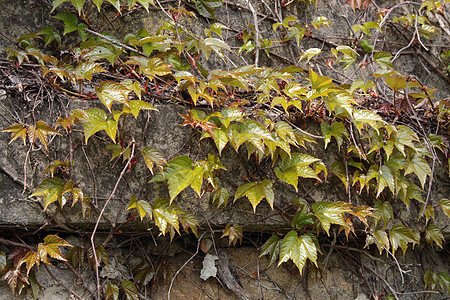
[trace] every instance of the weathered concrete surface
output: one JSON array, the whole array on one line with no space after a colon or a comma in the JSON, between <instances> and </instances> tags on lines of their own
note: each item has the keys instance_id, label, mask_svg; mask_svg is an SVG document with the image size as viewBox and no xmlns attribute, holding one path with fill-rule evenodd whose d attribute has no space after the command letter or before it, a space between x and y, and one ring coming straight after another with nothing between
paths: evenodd
<instances>
[{"instance_id":1,"label":"weathered concrete surface","mask_svg":"<svg viewBox=\"0 0 450 300\"><path fill-rule=\"evenodd\" d=\"M27 149L18 140L8 146L9 135L0 133L0 227L7 231L14 227L29 229L37 228L49 222L55 226L71 231L92 229L96 220L97 212L90 218L82 218L78 203L73 209L68 205L60 212L55 203L44 213L38 199L27 198L29 194L42 180L42 173L48 163L55 159L66 160L70 148L66 137L55 137L50 144L50 152L40 149L32 149L29 153L26 176L23 171ZM240 273L243 284L256 298L279 299L304 298L309 292L311 299L365 299L385 292L381 279L362 265L351 265L356 261L352 255L331 254L322 280L316 280L311 269L305 270L309 275L302 278L296 273L292 276L293 265L284 265L277 269L273 266L265 272L266 258L259 258L260 284L254 278L258 253L253 247L229 250L236 265L244 268ZM139 139L161 151L167 158L173 155L188 154L195 159L202 159L206 153L215 147L209 140L197 142L192 129L174 125L182 121L177 113L185 113L184 106L172 104L155 105L160 111L142 115L136 122L130 124L136 131ZM85 146L81 132L77 131L73 134L74 155L78 163L74 168L74 177L100 210L111 192L123 165L120 161L111 163L103 152L109 138L103 133L91 137L92 142ZM195 214L204 228L222 228L229 223L245 225L246 230L265 231L286 223L280 215L264 217L272 211L264 201L254 214L247 200L242 199L224 209L218 210L211 205L208 192L200 200L189 187L175 200L182 208ZM349 27L342 14L353 22L349 7L341 5L339 1L319 1L318 10L313 7L294 6L282 16L296 15L304 24L321 15L326 15L335 26L320 33L323 40L305 38L300 48L292 46L290 50L275 48L270 59L261 54L261 62L267 66L278 67L294 62L303 50L313 47L327 47L327 42L343 43L337 36L349 36ZM413 269L404 286L399 281L399 273L391 263L383 264L384 258L373 253L375 260L362 255L361 261L380 274L389 278L389 282L405 292L423 289L421 271L429 269L449 272L448 247L441 252L435 252L429 249L408 252L405 261L398 257L403 268ZM36 31L47 25L54 25L62 31L62 23L48 17L51 9L50 1L30 0L0 0L0 31L12 37ZM106 218L119 224L127 221L126 207L131 192L145 196L145 201L168 196L167 185L158 183L149 183L149 171L139 162L131 173L127 173L105 213ZM228 293L213 278L203 282L199 277L202 257L202 253L182 270L175 281L172 292L172 299L210 298L204 292L222 299L235 299L235 295ZM312 201L348 199L343 187L336 177L331 177L325 185L315 185L314 180L302 180L298 194L291 186L280 183L275 184L276 195L275 204L280 209L296 196ZM143 27L151 33L166 20L163 15L152 10L148 13L140 9L112 23L106 30L121 38ZM423 61L413 54L399 56L395 64L405 74L416 74L427 86L439 88L437 101L449 96L450 88L430 67L422 68ZM273 174L263 172L247 161L245 152L224 151L222 161L228 170L228 176L237 184L244 182L243 177L257 172L264 178ZM22 95L13 93L7 95L0 90L0 100L11 111L17 110L20 118L0 106L0 112L15 123L28 114L31 102ZM37 274L45 292L37 299L70 299L69 291L58 284L42 266ZM50 124L54 123L58 110L93 107L95 103L73 100L67 104L51 103L52 109L47 104L38 106L39 113ZM67 269L51 268L56 278L83 298L88 299L87 294ZM246 9L236 9L230 6L229 26L238 32L253 22ZM450 196L448 177L441 169L437 169L437 180L433 190L432 204L436 205L439 199ZM394 207L404 223L415 224L419 230L423 225L416 222L420 206L413 200L408 210L401 204ZM331 144L326 152L311 144L311 152L324 160L327 165L336 159L338 154ZM181 267L191 254L181 254L179 249L169 251L162 247L176 268ZM116 15L112 9L96 17L91 26L98 31ZM436 223L449 237L450 231L449 220L437 208ZM32 299L31 294L13 297L4 283L0 283L0 299ZM209 24L203 19L183 22L195 32L202 32ZM167 283L152 288L152 299L163 299L167 297ZM254 58L251 53L242 57L229 55L238 64L252 63ZM148 229L152 223L129 222L124 228ZM214 56L205 65L211 69L223 66L223 62ZM133 256L134 261L122 263L129 270L143 259L141 254ZM273 35L269 23L264 21L261 25L262 36ZM364 204L366 199L363 195L352 194L353 203ZM146 245L147 252L157 257L161 254L159 248ZM384 49L396 53L402 46L386 43ZM377 4L391 8L398 1L386 1ZM231 32L226 34L233 45L240 45L232 36L237 32ZM91 277L85 275L87 285L93 290L95 285ZM0 48L12 43L0 36ZM4 118L0 117L0 129L10 125ZM400 299L417 299L415 294L404 294ZM222 182L233 196L235 186ZM448 43L445 37L435 40L436 45ZM308 131L317 131L317 124L308 124ZM400 35L392 32L394 41L403 41ZM101 229L108 229L108 221L101 220ZM117 252L117 261L121 262L126 255ZM374 9L370 8L366 16L374 15ZM25 177L27 186L26 192L22 194ZM222 7L216 11L218 15L225 13ZM260 10L267 15L266 7L261 5ZM167 245L167 241L158 241L158 245ZM265 169L267 162L263 161L261 170ZM432 54L439 56L438 52L432 49ZM414 255L423 257L422 263ZM245 0L236 1L244 6ZM152 236L145 236L144 240L150 240ZM350 74L356 69L349 68ZM440 297L432 294L436 300ZM113 247L106 249L113 252ZM326 253L320 258L325 259Z\"/></svg>"}]
</instances>

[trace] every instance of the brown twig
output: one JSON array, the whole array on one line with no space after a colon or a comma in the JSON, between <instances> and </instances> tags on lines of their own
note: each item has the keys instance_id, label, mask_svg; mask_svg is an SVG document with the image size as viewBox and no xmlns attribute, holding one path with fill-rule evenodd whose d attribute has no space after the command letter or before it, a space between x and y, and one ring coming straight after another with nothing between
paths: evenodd
<instances>
[{"instance_id":1,"label":"brown twig","mask_svg":"<svg viewBox=\"0 0 450 300\"><path fill-rule=\"evenodd\" d=\"M95 267L97 282L97 299L100 300L101 298L101 287L98 266L99 268L99 264L97 255L95 249L95 243L94 241L95 235L101 219L104 213L107 206L114 195L122 178L129 166L134 156L135 147L135 143L133 139L132 144L132 148L130 156L127 162L119 176L113 189L109 197L106 201L98 217L94 228L91 235L91 245L93 250L93 254L95 263Z\"/></svg>"}]
</instances>

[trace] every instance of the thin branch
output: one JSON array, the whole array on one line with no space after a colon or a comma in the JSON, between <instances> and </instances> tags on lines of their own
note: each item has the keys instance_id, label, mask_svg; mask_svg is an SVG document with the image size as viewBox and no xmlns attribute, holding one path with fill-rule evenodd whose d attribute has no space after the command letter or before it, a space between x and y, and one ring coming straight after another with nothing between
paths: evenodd
<instances>
[{"instance_id":1,"label":"thin branch","mask_svg":"<svg viewBox=\"0 0 450 300\"><path fill-rule=\"evenodd\" d=\"M174 275L171 281L168 291L168 300L170 300L170 294L174 281L177 276L186 265L198 254L201 242L203 235L207 232L204 232L199 238L198 240L196 252L180 267Z\"/></svg>"},{"instance_id":2,"label":"thin branch","mask_svg":"<svg viewBox=\"0 0 450 300\"><path fill-rule=\"evenodd\" d=\"M98 266L99 268L99 264L97 255L95 249L95 244L94 242L95 234L99 225L101 219L104 213L107 206L114 195L122 178L129 166L134 156L135 147L135 143L133 139L132 143L132 147L131 154L127 162L119 176L113 189L109 197L106 201L98 217L90 239L95 263L95 267L97 282L97 299L100 300L101 298L101 287Z\"/></svg>"},{"instance_id":3,"label":"thin branch","mask_svg":"<svg viewBox=\"0 0 450 300\"><path fill-rule=\"evenodd\" d=\"M260 45L259 34L258 17L255 10L252 5L250 1L251 0L247 0L247 3L251 12L253 16L253 21L255 29L255 40L256 44L255 62L255 66L258 67L259 63L259 57Z\"/></svg>"}]
</instances>

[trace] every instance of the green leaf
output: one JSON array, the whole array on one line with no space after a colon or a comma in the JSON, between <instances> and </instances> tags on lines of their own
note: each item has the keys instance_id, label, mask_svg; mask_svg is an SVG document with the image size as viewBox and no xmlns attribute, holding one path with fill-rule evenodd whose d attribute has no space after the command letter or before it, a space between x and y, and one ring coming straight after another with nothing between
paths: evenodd
<instances>
[{"instance_id":1,"label":"green leaf","mask_svg":"<svg viewBox=\"0 0 450 300\"><path fill-rule=\"evenodd\" d=\"M81 15L81 11L83 7L85 0L53 0L53 7L51 12L53 12L57 7L66 2L68 2L70 1L78 12L79 15Z\"/></svg>"},{"instance_id":2,"label":"green leaf","mask_svg":"<svg viewBox=\"0 0 450 300\"><path fill-rule=\"evenodd\" d=\"M309 62L311 58L317 55L318 55L323 52L320 48L311 48L303 52L303 54L299 57L299 61L300 61L307 57L307 62Z\"/></svg>"},{"instance_id":3,"label":"green leaf","mask_svg":"<svg viewBox=\"0 0 450 300\"><path fill-rule=\"evenodd\" d=\"M317 217L326 233L329 235L329 231L331 224L337 224L347 228L348 224L345 222L344 213L348 213L352 211L345 205L341 203L328 202L320 201L313 204L312 207L315 216Z\"/></svg>"},{"instance_id":4,"label":"green leaf","mask_svg":"<svg viewBox=\"0 0 450 300\"><path fill-rule=\"evenodd\" d=\"M78 30L78 18L75 14L65 11L61 12L60 12L53 18L60 20L64 22L64 33L62 34L66 35L68 33Z\"/></svg>"},{"instance_id":5,"label":"green leaf","mask_svg":"<svg viewBox=\"0 0 450 300\"><path fill-rule=\"evenodd\" d=\"M232 226L229 225L231 224L227 224L227 225L221 238L228 236L229 240L229 242L228 246L230 246L232 242L234 247L239 240L241 244L242 243L243 235L243 230L241 226L237 224L235 224Z\"/></svg>"},{"instance_id":6,"label":"green leaf","mask_svg":"<svg viewBox=\"0 0 450 300\"><path fill-rule=\"evenodd\" d=\"M261 249L261 253L260 253L259 257L269 254L269 263L267 267L265 268L269 268L276 260L280 252L280 248L282 240L281 240L279 235L275 234L269 239L265 242Z\"/></svg>"},{"instance_id":7,"label":"green leaf","mask_svg":"<svg viewBox=\"0 0 450 300\"><path fill-rule=\"evenodd\" d=\"M94 61L98 60L105 59L109 61L111 65L114 65L116 61L122 53L124 49L116 47L112 44L108 43L103 43L105 44L98 45L93 47L87 52L83 54L83 58L90 61Z\"/></svg>"},{"instance_id":8,"label":"green leaf","mask_svg":"<svg viewBox=\"0 0 450 300\"><path fill-rule=\"evenodd\" d=\"M107 113L101 109L97 108L93 108L86 110L81 120L84 127L85 143L87 144L88 139L94 134L99 131L105 130L110 138L115 142L115 140L117 129L117 123L111 115L107 115Z\"/></svg>"},{"instance_id":9,"label":"green leaf","mask_svg":"<svg viewBox=\"0 0 450 300\"><path fill-rule=\"evenodd\" d=\"M7 263L6 256L4 252L2 251L0 251L0 272L2 272L2 271L6 265Z\"/></svg>"},{"instance_id":10,"label":"green leaf","mask_svg":"<svg viewBox=\"0 0 450 300\"><path fill-rule=\"evenodd\" d=\"M407 243L419 244L420 240L419 233L402 225L397 224L392 226L392 228L389 232L389 237L392 248L392 252L394 255L399 246L402 250L404 256L408 246Z\"/></svg>"},{"instance_id":11,"label":"green leaf","mask_svg":"<svg viewBox=\"0 0 450 300\"><path fill-rule=\"evenodd\" d=\"M383 120L379 115L372 111L368 110L355 110L353 113L353 122L359 131L360 133L362 128L366 125L370 126L376 130L378 132L379 126L380 128L380 123L384 124Z\"/></svg>"},{"instance_id":12,"label":"green leaf","mask_svg":"<svg viewBox=\"0 0 450 300\"><path fill-rule=\"evenodd\" d=\"M438 281L441 287L444 292L447 290L448 293L450 290L450 276L445 272L439 272L438 277Z\"/></svg>"},{"instance_id":13,"label":"green leaf","mask_svg":"<svg viewBox=\"0 0 450 300\"><path fill-rule=\"evenodd\" d=\"M274 194L273 189L273 185L271 181L267 179L262 180L264 181L258 182L252 182L243 184L238 187L236 191L234 201L246 195L252 205L255 213L256 211L256 206L265 198L273 210Z\"/></svg>"},{"instance_id":14,"label":"green leaf","mask_svg":"<svg viewBox=\"0 0 450 300\"><path fill-rule=\"evenodd\" d=\"M138 291L136 287L132 282L128 280L125 280L121 282L121 286L127 298L127 300L139 300L139 295Z\"/></svg>"},{"instance_id":15,"label":"green leaf","mask_svg":"<svg viewBox=\"0 0 450 300\"><path fill-rule=\"evenodd\" d=\"M83 62L77 65L74 72L76 80L84 80L84 79L88 80L92 80L92 75L98 73L103 72L107 72L100 65L94 62L92 62L86 61L88 62Z\"/></svg>"},{"instance_id":16,"label":"green leaf","mask_svg":"<svg viewBox=\"0 0 450 300\"><path fill-rule=\"evenodd\" d=\"M386 227L386 226L390 220L393 220L393 209L389 201L382 202L379 198L374 205L375 210L374 214L384 222L384 227Z\"/></svg>"},{"instance_id":17,"label":"green leaf","mask_svg":"<svg viewBox=\"0 0 450 300\"><path fill-rule=\"evenodd\" d=\"M325 148L326 150L328 144L331 140L331 137L334 136L338 145L339 150L341 145L343 141L343 135L348 138L348 132L345 126L342 122L333 122L331 125L327 122L323 122L322 121L321 126L322 133L325 138Z\"/></svg>"},{"instance_id":18,"label":"green leaf","mask_svg":"<svg viewBox=\"0 0 450 300\"><path fill-rule=\"evenodd\" d=\"M386 80L386 84L393 90L396 92L402 89L406 89L409 86L409 88L416 87L421 87L421 84L417 82L409 82L409 85L408 83L405 77L401 76L389 76L384 80Z\"/></svg>"},{"instance_id":19,"label":"green leaf","mask_svg":"<svg viewBox=\"0 0 450 300\"><path fill-rule=\"evenodd\" d=\"M376 52L373 57L375 62L381 66L379 67L386 68L394 68L394 67L391 61L392 55L391 53L380 51L382 52Z\"/></svg>"},{"instance_id":20,"label":"green leaf","mask_svg":"<svg viewBox=\"0 0 450 300\"><path fill-rule=\"evenodd\" d=\"M411 158L407 160L406 165L405 175L412 173L415 173L416 175L419 179L421 183L422 188L424 188L425 183L427 176L431 176L431 169L428 164L424 157L418 153L414 153Z\"/></svg>"},{"instance_id":21,"label":"green leaf","mask_svg":"<svg viewBox=\"0 0 450 300\"><path fill-rule=\"evenodd\" d=\"M49 204L50 204L56 201L60 201L63 193L63 180L60 178L57 177L53 178L48 178L43 181L36 189L32 195L29 196L31 197L43 195L44 197L44 211L45 211Z\"/></svg>"},{"instance_id":22,"label":"green leaf","mask_svg":"<svg viewBox=\"0 0 450 300\"><path fill-rule=\"evenodd\" d=\"M61 246L67 246L71 247L72 245L68 243L63 239L57 236L53 235L47 235L44 239L44 243L39 243L38 248L38 253L40 258L43 262L48 264L49 263L47 257L48 254L51 257L59 260L66 261L66 260L63 256L61 250L58 248Z\"/></svg>"},{"instance_id":23,"label":"green leaf","mask_svg":"<svg viewBox=\"0 0 450 300\"><path fill-rule=\"evenodd\" d=\"M443 243L445 240L443 235L441 231L436 225L432 224L430 224L426 230L425 233L425 238L428 244L431 245L434 243L442 249L443 247Z\"/></svg>"},{"instance_id":24,"label":"green leaf","mask_svg":"<svg viewBox=\"0 0 450 300\"><path fill-rule=\"evenodd\" d=\"M108 282L106 290L106 300L110 299L112 297L113 300L118 300L119 294L119 288L116 284L109 282Z\"/></svg>"},{"instance_id":25,"label":"green leaf","mask_svg":"<svg viewBox=\"0 0 450 300\"><path fill-rule=\"evenodd\" d=\"M196 237L198 236L197 231L197 227L199 227L199 223L197 218L191 213L183 213L179 215L179 221L181 225L181 226L186 233L188 233L189 229L193 232Z\"/></svg>"},{"instance_id":26,"label":"green leaf","mask_svg":"<svg viewBox=\"0 0 450 300\"><path fill-rule=\"evenodd\" d=\"M134 195L132 195L130 199L129 206L128 204L127 210L134 208L136 208L141 219L141 222L145 216L146 215L148 214L150 218L152 217L152 213L153 211L151 205L147 202L143 200L137 200L136 196Z\"/></svg>"},{"instance_id":27,"label":"green leaf","mask_svg":"<svg viewBox=\"0 0 450 300\"><path fill-rule=\"evenodd\" d=\"M27 126L22 124L17 123L12 125L11 125L0 132L12 132L10 140L8 144L12 143L14 140L20 137L22 138L24 145L26 144L27 130Z\"/></svg>"},{"instance_id":28,"label":"green leaf","mask_svg":"<svg viewBox=\"0 0 450 300\"><path fill-rule=\"evenodd\" d=\"M380 254L380 256L384 249L389 250L390 247L389 238L387 234L384 230L378 229L380 230L375 230L372 234L368 234L366 239L366 243L365 247L369 246L371 244L376 244Z\"/></svg>"},{"instance_id":29,"label":"green leaf","mask_svg":"<svg viewBox=\"0 0 450 300\"><path fill-rule=\"evenodd\" d=\"M178 214L182 213L179 207L174 204L171 204L169 199L163 198L159 198L154 200L153 205L153 217L155 224L160 230L164 236L169 230L169 226L173 227L179 234L179 227Z\"/></svg>"},{"instance_id":30,"label":"green leaf","mask_svg":"<svg viewBox=\"0 0 450 300\"><path fill-rule=\"evenodd\" d=\"M117 82L111 81L102 81L95 89L97 95L99 99L108 109L111 113L111 107L114 101L124 104L128 104L128 96L131 90L123 85Z\"/></svg>"},{"instance_id":31,"label":"green leaf","mask_svg":"<svg viewBox=\"0 0 450 300\"><path fill-rule=\"evenodd\" d=\"M139 65L139 73L145 75L152 80L154 76L163 76L172 73L168 64L161 59L156 57L149 59L145 57L139 56L132 56L125 64Z\"/></svg>"},{"instance_id":32,"label":"green leaf","mask_svg":"<svg viewBox=\"0 0 450 300\"><path fill-rule=\"evenodd\" d=\"M395 194L396 188L397 177L397 173L395 172L389 167L385 165L382 165L378 172L377 177L378 184L377 189L377 193L376 197L378 198L380 194L384 189L387 186L393 194Z\"/></svg>"},{"instance_id":33,"label":"green leaf","mask_svg":"<svg viewBox=\"0 0 450 300\"><path fill-rule=\"evenodd\" d=\"M204 41L205 46L208 52L204 53L207 59L208 59L210 51L212 50L215 54L225 61L223 50L227 50L231 52L232 51L229 45L223 41L219 39L213 38L206 38Z\"/></svg>"},{"instance_id":34,"label":"green leaf","mask_svg":"<svg viewBox=\"0 0 450 300\"><path fill-rule=\"evenodd\" d=\"M215 16L214 9L220 6L221 6L222 2L219 0L197 0L195 3L196 8L199 14L207 18L211 18L213 19L217 18Z\"/></svg>"},{"instance_id":35,"label":"green leaf","mask_svg":"<svg viewBox=\"0 0 450 300\"><path fill-rule=\"evenodd\" d=\"M228 202L229 197L229 193L227 189L223 187L218 186L212 193L211 195L212 199L212 202L215 203L217 202L217 207L219 207L222 205L226 206Z\"/></svg>"},{"instance_id":36,"label":"green leaf","mask_svg":"<svg viewBox=\"0 0 450 300\"><path fill-rule=\"evenodd\" d=\"M55 32L53 28L49 27L44 27L37 32L36 35L42 35L44 36L45 46L49 45L50 43L54 41L60 46L61 44L61 36L56 32Z\"/></svg>"},{"instance_id":37,"label":"green leaf","mask_svg":"<svg viewBox=\"0 0 450 300\"><path fill-rule=\"evenodd\" d=\"M290 158L287 158L280 162L274 170L277 177L281 180L285 182L294 186L297 191L298 177L311 178L319 179L316 173L309 165L315 163L320 160L309 155L297 153L292 153Z\"/></svg>"},{"instance_id":38,"label":"green leaf","mask_svg":"<svg viewBox=\"0 0 450 300\"><path fill-rule=\"evenodd\" d=\"M280 250L280 257L278 265L291 259L298 268L301 274L304 266L308 257L317 267L317 246L316 248L317 241L316 237L310 234L304 234L299 237L295 231L290 231L285 237L282 242Z\"/></svg>"},{"instance_id":39,"label":"green leaf","mask_svg":"<svg viewBox=\"0 0 450 300\"><path fill-rule=\"evenodd\" d=\"M149 146L148 146L143 149L141 149L141 153L143 157L147 167L153 175L153 167L156 166L161 172L163 169L163 165L167 164L166 160L162 154L157 150Z\"/></svg>"},{"instance_id":40,"label":"green leaf","mask_svg":"<svg viewBox=\"0 0 450 300\"><path fill-rule=\"evenodd\" d=\"M439 205L443 211L446 216L450 218L450 200L448 199L441 199L439 203Z\"/></svg>"}]
</instances>

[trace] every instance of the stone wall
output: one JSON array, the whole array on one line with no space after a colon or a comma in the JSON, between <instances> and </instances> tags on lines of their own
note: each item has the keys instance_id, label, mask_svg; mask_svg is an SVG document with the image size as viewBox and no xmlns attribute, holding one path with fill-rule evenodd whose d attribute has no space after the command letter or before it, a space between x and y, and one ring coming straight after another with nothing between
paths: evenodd
<instances>
[{"instance_id":1,"label":"stone wall","mask_svg":"<svg viewBox=\"0 0 450 300\"><path fill-rule=\"evenodd\" d=\"M418 299L412 291L422 290L422 275L424 270L449 271L448 245L441 251L422 246L408 253L403 259L399 250L397 256L406 279L402 281L396 262L392 257L380 256L373 246L369 251L361 251L364 241L344 247L345 239L340 237L327 247L319 261L324 270L322 274L311 264L304 270L308 275L300 276L292 264L284 264L280 267L272 266L266 270L267 257L258 258L258 252L247 239L243 247L229 248L220 238L221 230L227 224L241 224L245 231L259 236L256 240L263 242L273 230L287 224L281 214L271 214L272 210L265 202L260 204L254 214L248 201L241 199L225 208L218 209L211 205L209 192L199 197L190 189L186 189L175 201L182 209L196 214L203 230L216 231L217 235L207 237L216 242L219 250L228 252L237 268L243 286L254 299L369 299L370 295L380 295L391 286L402 292L401 299ZM94 226L100 209L110 195L123 166L120 162L112 163L103 151L108 142L106 134L95 134L88 145L84 145L82 131L73 134L74 156L80 163L74 167L74 176L81 187L90 194L92 203L97 207L90 219L82 217L78 204L71 208L67 205L61 211L54 203L44 213L42 201L28 197L41 181L44 169L49 162L66 156L70 147L67 137L53 137L48 152L43 149L30 149L25 172L24 165L28 148L17 141L8 145L8 134L0 134L0 227L6 236L14 238L14 233L26 236L41 228L46 232L60 231L72 245L88 246L85 238ZM143 164L138 164L119 187L100 224L99 238L105 239L110 233L110 221L118 226L117 237L108 247L111 260L111 267L101 266L102 278L131 279L130 269L146 260L144 255L152 255L161 261L170 260L173 274L181 269L173 283L170 299L236 299L236 295L220 285L214 277L204 281L199 277L204 255L201 251L184 267L184 263L198 250L197 238L178 237L172 245L164 238L151 236L151 222L128 222L126 207L131 191L144 191L149 199L168 196L167 185L159 183L149 183L150 175ZM178 126L182 121L179 115L186 113L186 108L180 104L162 101L154 105L159 111L142 114L131 126L144 143L158 149L167 157L184 154L201 158L215 147L209 140L198 141L198 133L187 127ZM349 29L346 20L354 17L348 6L342 6L339 1L319 1L318 7L291 6L289 13L306 22L325 14L334 25L321 39L306 39L302 49L283 50L275 48L271 57L262 57L262 63L271 66L287 65L304 50L313 47L325 47L342 40L332 37L348 35ZM36 31L44 25L62 26L48 17L52 8L47 1L29 0L15 1L7 0L0 3L0 31L12 36ZM77 295L83 299L91 299L88 290L95 290L95 279L87 265L80 268L83 284L62 262L53 267L49 267L50 273L42 265L37 273L37 280L43 285L44 293L37 299L69 299ZM39 89L32 80L28 81L21 71L16 73L2 74L0 89L0 117L0 129L10 125L7 120L16 118L14 111L26 116L32 100L20 90L19 83L26 89ZM277 183L275 187L275 205L280 210L295 197L306 198L310 201L332 200L337 201L348 199L344 187L336 177L331 177L324 184L316 185L314 180L304 180L298 193L288 184ZM164 21L164 16L155 10L146 11L141 9L120 18L106 29L121 38L130 31L145 27L149 32ZM450 85L430 68L416 68L424 62L414 54L400 55L396 64L405 74L416 74L429 86L438 88L438 101L449 96ZM224 151L221 160L238 185L253 172L268 170L270 162L264 162L259 166L248 161L245 151ZM38 106L39 114L52 123L58 111L94 107L99 103L81 100L71 100L66 102L44 103ZM450 196L449 177L440 165L436 170L436 179L432 192L434 206L441 198ZM413 227L424 225L416 222L421 206L413 201L409 208L394 207L403 222ZM231 28L242 28L250 17L248 11L230 5L229 23ZM331 144L325 152L320 141L316 146L312 145L308 151L322 159L327 166L340 154ZM151 299L164 299L171 284L169 280L155 283L144 297ZM31 292L21 296L13 296L4 282L0 284L0 299L32 299ZM99 29L114 18L114 11L109 9L98 17L92 27ZM437 211L436 222L449 239L450 229L447 217ZM209 25L204 19L184 24L199 32ZM230 55L231 59L239 64L252 62L252 55L240 57ZM213 58L205 64L211 69L223 66L222 60ZM365 196L352 193L351 198L358 204L365 204ZM262 35L271 33L269 22L261 22ZM313 122L306 125L309 132L318 133L319 125ZM431 292L424 294L431 299L445 299L441 295ZM9 46L12 42L0 36L0 47ZM127 244L127 233L142 233ZM432 43L446 44L445 35ZM258 3L261 14L267 13L265 5ZM386 8L395 5L396 1L384 1ZM9 252L12 245L3 245L0 249ZM230 183L227 187L232 194L236 188ZM216 14L225 15L225 10L221 7ZM245 7L245 1L236 1L240 6ZM369 9L367 13L373 15L375 11ZM131 245L129 250L120 245ZM40 233L34 238L39 242Z\"/></svg>"}]
</instances>

